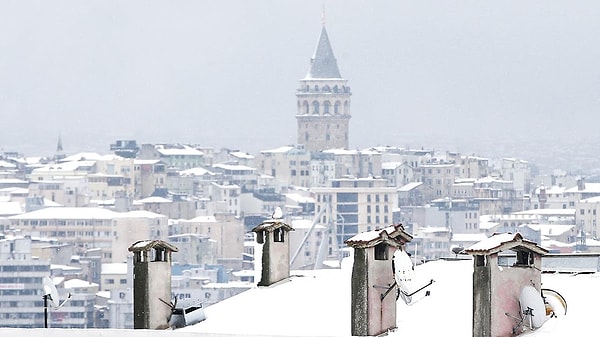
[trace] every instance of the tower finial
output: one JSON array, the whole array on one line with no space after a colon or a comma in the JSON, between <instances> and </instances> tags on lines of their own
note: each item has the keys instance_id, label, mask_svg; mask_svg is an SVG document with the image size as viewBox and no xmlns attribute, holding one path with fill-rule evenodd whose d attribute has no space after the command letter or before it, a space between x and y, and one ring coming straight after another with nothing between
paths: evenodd
<instances>
[{"instance_id":1,"label":"tower finial","mask_svg":"<svg viewBox=\"0 0 600 337\"><path fill-rule=\"evenodd\" d=\"M325 3L323 0L322 9L322 14L321 16L322 24L324 27L326 23L325 8Z\"/></svg>"}]
</instances>

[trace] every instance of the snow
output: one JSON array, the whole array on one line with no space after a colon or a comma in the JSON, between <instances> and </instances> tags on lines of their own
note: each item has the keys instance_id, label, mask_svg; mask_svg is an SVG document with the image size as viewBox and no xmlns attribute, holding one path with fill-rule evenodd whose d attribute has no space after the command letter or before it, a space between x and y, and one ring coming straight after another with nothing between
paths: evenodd
<instances>
[{"instance_id":1,"label":"snow","mask_svg":"<svg viewBox=\"0 0 600 337\"><path fill-rule=\"evenodd\" d=\"M254 288L204 309L208 320L176 331L89 329L0 329L0 336L14 336L25 333L33 337L77 337L94 336L113 337L146 336L150 337L172 335L184 337L203 336L350 336L350 282L352 262L350 258L343 261L341 270L293 271L290 279L273 286L264 288ZM435 279L434 284L430 287L431 295L408 307L401 300L397 305L397 329L389 334L390 337L411 336L472 336L472 260L452 261L438 260L415 267L418 280ZM527 335L531 337L588 336L596 335L591 330L595 327L596 313L595 308L600 299L600 294L594 290L600 282L600 273L590 274L542 274L542 287L555 290L564 296L568 304L567 315L549 319L541 328Z\"/></svg>"},{"instance_id":2,"label":"snow","mask_svg":"<svg viewBox=\"0 0 600 337\"><path fill-rule=\"evenodd\" d=\"M73 220L90 219L109 220L118 216L117 212L102 208L88 207L48 207L42 209L17 215L8 218L12 220L47 220L54 219Z\"/></svg>"}]
</instances>

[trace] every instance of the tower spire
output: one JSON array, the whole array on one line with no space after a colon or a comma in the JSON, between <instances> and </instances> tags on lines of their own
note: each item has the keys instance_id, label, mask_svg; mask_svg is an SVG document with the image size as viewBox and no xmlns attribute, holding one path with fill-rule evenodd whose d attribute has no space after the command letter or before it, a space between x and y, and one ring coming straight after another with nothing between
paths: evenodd
<instances>
[{"instance_id":1,"label":"tower spire","mask_svg":"<svg viewBox=\"0 0 600 337\"><path fill-rule=\"evenodd\" d=\"M311 65L308 73L305 77L309 78L335 78L340 79L342 78L333 52L325 26L323 25L317 46L311 61Z\"/></svg>"},{"instance_id":2,"label":"tower spire","mask_svg":"<svg viewBox=\"0 0 600 337\"><path fill-rule=\"evenodd\" d=\"M322 11L321 15L322 25L325 26L326 24L325 6L325 4L323 1L322 7Z\"/></svg>"}]
</instances>

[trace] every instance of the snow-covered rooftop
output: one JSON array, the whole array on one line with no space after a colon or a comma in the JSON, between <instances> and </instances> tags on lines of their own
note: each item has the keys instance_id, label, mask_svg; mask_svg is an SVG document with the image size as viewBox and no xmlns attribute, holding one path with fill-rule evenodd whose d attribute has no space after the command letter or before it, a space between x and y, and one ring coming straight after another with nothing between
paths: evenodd
<instances>
[{"instance_id":1,"label":"snow-covered rooftop","mask_svg":"<svg viewBox=\"0 0 600 337\"><path fill-rule=\"evenodd\" d=\"M398 192L408 192L422 185L424 183L422 182L412 182L403 186L398 189Z\"/></svg>"},{"instance_id":2,"label":"snow-covered rooftop","mask_svg":"<svg viewBox=\"0 0 600 337\"><path fill-rule=\"evenodd\" d=\"M211 175L211 176L216 174L204 168L200 167L196 167L190 169L184 170L180 172L180 175L191 175L196 176Z\"/></svg>"},{"instance_id":3,"label":"snow-covered rooftop","mask_svg":"<svg viewBox=\"0 0 600 337\"><path fill-rule=\"evenodd\" d=\"M154 197L149 197L142 199L138 200L138 202L142 204L153 203L172 203L172 201L163 197L153 196Z\"/></svg>"},{"instance_id":4,"label":"snow-covered rooftop","mask_svg":"<svg viewBox=\"0 0 600 337\"><path fill-rule=\"evenodd\" d=\"M278 148L267 150L266 150L261 151L261 153L265 154L272 153L270 154L281 153L286 153L290 151L295 148L292 146L283 146Z\"/></svg>"},{"instance_id":5,"label":"snow-covered rooftop","mask_svg":"<svg viewBox=\"0 0 600 337\"><path fill-rule=\"evenodd\" d=\"M49 207L41 209L9 217L11 220L34 220L57 219L90 219L109 220L118 217L118 213L108 209L92 207Z\"/></svg>"}]
</instances>

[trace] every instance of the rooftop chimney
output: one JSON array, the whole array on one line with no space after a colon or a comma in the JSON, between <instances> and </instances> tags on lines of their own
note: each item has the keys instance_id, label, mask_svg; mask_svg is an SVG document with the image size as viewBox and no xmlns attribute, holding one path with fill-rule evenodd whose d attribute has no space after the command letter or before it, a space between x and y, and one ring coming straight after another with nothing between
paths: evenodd
<instances>
[{"instance_id":1,"label":"rooftop chimney","mask_svg":"<svg viewBox=\"0 0 600 337\"><path fill-rule=\"evenodd\" d=\"M397 286L395 281L392 258L395 251L403 249L404 244L412 240L412 236L404 231L402 225L395 225L378 230L361 233L344 242L354 249L354 260L351 283L351 332L353 336L376 336L396 328L396 292Z\"/></svg>"},{"instance_id":2,"label":"rooftop chimney","mask_svg":"<svg viewBox=\"0 0 600 337\"><path fill-rule=\"evenodd\" d=\"M533 287L540 296L541 301L541 256L547 253L545 249L530 241L524 239L520 234L505 233L495 235L478 243L466 249L465 252L473 256L474 261L473 282L473 314L472 337L513 336L516 328L523 328L516 319L522 316L522 311L519 304L520 297L523 289ZM510 262L507 255L500 257L499 253L507 250L512 250L517 254L514 263ZM545 318L546 312L533 312L531 317L540 315Z\"/></svg>"},{"instance_id":3,"label":"rooftop chimney","mask_svg":"<svg viewBox=\"0 0 600 337\"><path fill-rule=\"evenodd\" d=\"M294 230L292 227L282 221L280 214L274 214L272 219L266 220L252 230L256 234L258 243L263 245L262 254L262 264L261 279L257 286L268 286L274 283L289 277L290 273L289 238L289 232Z\"/></svg>"},{"instance_id":4,"label":"rooftop chimney","mask_svg":"<svg viewBox=\"0 0 600 337\"><path fill-rule=\"evenodd\" d=\"M133 261L133 284L134 306L134 329L165 329L169 327L169 321L171 314L171 252L178 252L178 248L166 242L159 240L147 240L145 241L139 241L130 246L128 250L134 254Z\"/></svg>"}]
</instances>

